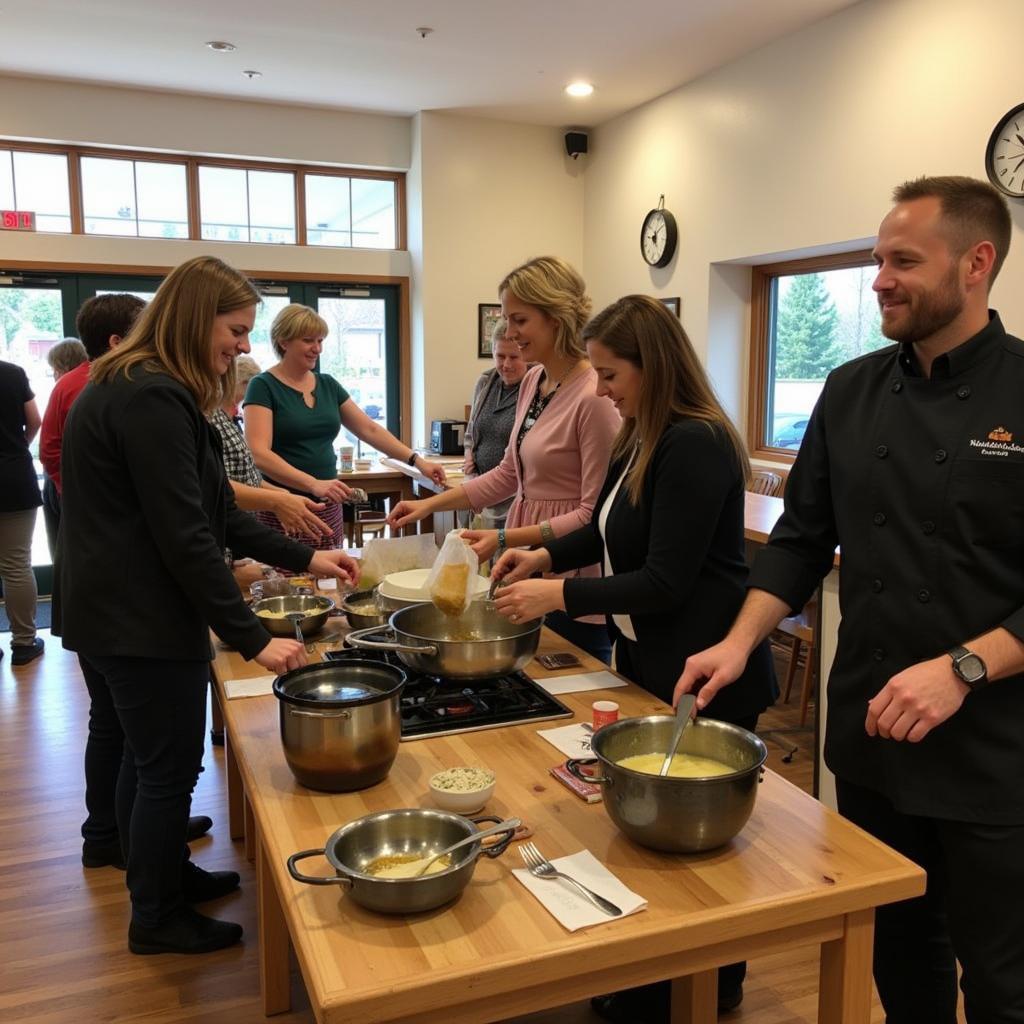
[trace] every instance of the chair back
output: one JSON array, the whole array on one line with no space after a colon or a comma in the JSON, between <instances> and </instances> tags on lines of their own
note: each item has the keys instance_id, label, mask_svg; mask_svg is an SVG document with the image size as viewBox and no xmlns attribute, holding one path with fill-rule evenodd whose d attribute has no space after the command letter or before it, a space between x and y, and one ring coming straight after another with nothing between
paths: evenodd
<instances>
[{"instance_id":1,"label":"chair back","mask_svg":"<svg viewBox=\"0 0 1024 1024\"><path fill-rule=\"evenodd\" d=\"M777 497L782 495L784 487L783 477L777 473L765 470L755 470L752 474L746 489L754 493Z\"/></svg>"}]
</instances>

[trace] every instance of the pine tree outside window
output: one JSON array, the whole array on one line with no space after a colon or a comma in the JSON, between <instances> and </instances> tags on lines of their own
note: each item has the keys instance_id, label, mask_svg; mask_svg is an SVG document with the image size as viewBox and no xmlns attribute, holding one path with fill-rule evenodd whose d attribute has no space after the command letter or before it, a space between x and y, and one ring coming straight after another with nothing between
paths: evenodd
<instances>
[{"instance_id":1,"label":"pine tree outside window","mask_svg":"<svg viewBox=\"0 0 1024 1024\"><path fill-rule=\"evenodd\" d=\"M791 461L799 448L810 415L829 373L839 365L891 343L881 333L879 309L872 285L876 273L869 253L861 252L754 268L752 305L751 386L748 440L752 453L780 461Z\"/></svg>"}]
</instances>

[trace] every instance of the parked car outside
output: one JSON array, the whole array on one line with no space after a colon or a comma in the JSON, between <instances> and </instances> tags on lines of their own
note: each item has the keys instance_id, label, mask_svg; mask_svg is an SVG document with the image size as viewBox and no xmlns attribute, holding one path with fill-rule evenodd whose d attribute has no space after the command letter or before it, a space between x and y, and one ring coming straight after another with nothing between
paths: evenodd
<instances>
[{"instance_id":1,"label":"parked car outside","mask_svg":"<svg viewBox=\"0 0 1024 1024\"><path fill-rule=\"evenodd\" d=\"M799 448L809 421L809 414L805 413L796 414L790 413L785 413L774 416L772 446L777 448L794 449Z\"/></svg>"}]
</instances>

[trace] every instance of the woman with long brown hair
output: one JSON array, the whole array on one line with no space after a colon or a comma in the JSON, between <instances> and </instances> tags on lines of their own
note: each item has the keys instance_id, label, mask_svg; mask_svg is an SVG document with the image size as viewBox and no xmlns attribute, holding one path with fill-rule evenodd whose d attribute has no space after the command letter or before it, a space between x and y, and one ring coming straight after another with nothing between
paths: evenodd
<instances>
[{"instance_id":1,"label":"woman with long brown hair","mask_svg":"<svg viewBox=\"0 0 1024 1024\"><path fill-rule=\"evenodd\" d=\"M497 608L515 623L564 609L570 615L607 614L615 639L616 669L668 704L685 659L724 637L745 597L744 494L749 467L743 442L715 396L709 380L677 318L655 299L633 294L617 301L589 321L582 334L590 360L598 376L598 392L617 407L624 422L614 444L610 466L590 523L570 534L546 542L535 551L509 550L491 573L509 584L497 592ZM750 728L778 693L766 643L753 654L743 676L709 703L703 714ZM668 1019L667 986L645 988L598 999L594 1007L608 1020ZM719 978L722 1005L738 1004L746 965L729 965ZM559 572L595 562L603 566L601 578L529 579L536 572Z\"/></svg>"},{"instance_id":2,"label":"woman with long brown hair","mask_svg":"<svg viewBox=\"0 0 1024 1024\"><path fill-rule=\"evenodd\" d=\"M353 561L339 552L317 552L263 526L236 508L207 416L233 390L235 356L248 350L259 294L246 277L214 257L197 257L171 271L120 346L93 362L90 382L76 400L67 419L62 450L63 514L56 572L54 632L76 653L90 680L90 727L124 734L124 757L117 783L116 814L121 843L127 846L127 883L133 902L128 944L133 953L202 953L238 942L241 927L197 913L191 905L221 896L239 886L236 872L207 872L189 862L185 843L192 792L201 766L210 657L209 630L275 675L306 662L300 642L272 638L246 605L225 561L225 549L286 567L350 581L359 574Z\"/></svg>"}]
</instances>

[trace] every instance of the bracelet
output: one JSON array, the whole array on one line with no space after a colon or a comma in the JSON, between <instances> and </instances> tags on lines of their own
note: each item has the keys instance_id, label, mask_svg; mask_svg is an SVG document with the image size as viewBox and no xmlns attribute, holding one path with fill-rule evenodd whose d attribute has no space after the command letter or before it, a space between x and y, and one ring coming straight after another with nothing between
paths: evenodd
<instances>
[{"instance_id":1,"label":"bracelet","mask_svg":"<svg viewBox=\"0 0 1024 1024\"><path fill-rule=\"evenodd\" d=\"M544 544L555 539L555 534L549 521L542 521L540 524L541 539Z\"/></svg>"},{"instance_id":2,"label":"bracelet","mask_svg":"<svg viewBox=\"0 0 1024 1024\"><path fill-rule=\"evenodd\" d=\"M413 451L409 458L406 461L407 465L411 466L415 466L415 463L418 456L417 452Z\"/></svg>"},{"instance_id":3,"label":"bracelet","mask_svg":"<svg viewBox=\"0 0 1024 1024\"><path fill-rule=\"evenodd\" d=\"M506 539L506 531L504 527L498 529L497 533L498 543L498 551L502 552L507 548Z\"/></svg>"}]
</instances>

